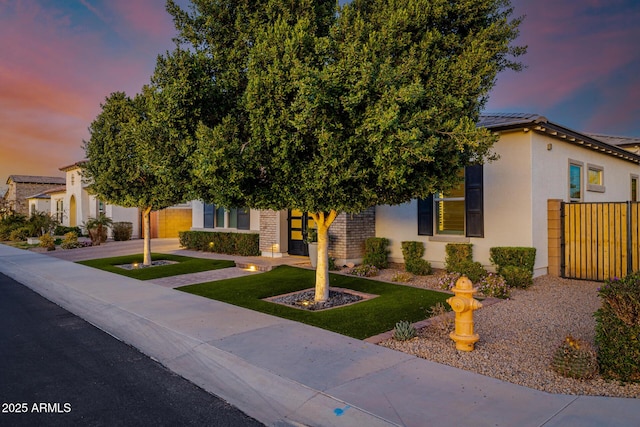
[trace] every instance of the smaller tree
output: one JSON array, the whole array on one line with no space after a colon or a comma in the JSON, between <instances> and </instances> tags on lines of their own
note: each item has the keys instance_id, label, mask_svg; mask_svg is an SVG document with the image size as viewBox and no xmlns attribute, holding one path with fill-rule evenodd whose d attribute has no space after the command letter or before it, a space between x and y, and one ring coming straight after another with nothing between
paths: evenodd
<instances>
[{"instance_id":1,"label":"smaller tree","mask_svg":"<svg viewBox=\"0 0 640 427\"><path fill-rule=\"evenodd\" d=\"M89 141L85 141L85 151L88 159L83 166L83 177L89 184L88 190L105 202L126 207L138 207L143 215L144 251L144 265L151 265L150 234L150 214L152 210L159 210L184 201L186 197L189 181L189 169L185 167L180 145L175 140L180 138L178 133L172 132L170 113L162 109L166 103L160 98L162 94L157 88L145 86L140 94L132 99L122 92L113 93L102 106L102 111L90 126L91 137Z\"/></svg>"}]
</instances>

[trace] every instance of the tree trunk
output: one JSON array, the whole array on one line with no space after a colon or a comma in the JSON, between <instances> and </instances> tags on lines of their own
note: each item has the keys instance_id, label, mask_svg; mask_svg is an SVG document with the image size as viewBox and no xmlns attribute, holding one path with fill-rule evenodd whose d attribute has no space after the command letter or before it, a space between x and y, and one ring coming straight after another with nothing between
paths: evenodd
<instances>
[{"instance_id":1,"label":"tree trunk","mask_svg":"<svg viewBox=\"0 0 640 427\"><path fill-rule=\"evenodd\" d=\"M150 236L150 219L151 207L146 207L143 212L143 232L144 238L143 261L143 265L150 266L152 261L151 259L150 242L151 237Z\"/></svg>"},{"instance_id":2,"label":"tree trunk","mask_svg":"<svg viewBox=\"0 0 640 427\"><path fill-rule=\"evenodd\" d=\"M314 220L317 226L317 235L318 241L317 252L318 250L317 259L315 293L315 302L324 302L328 300L329 296L328 251L329 244L328 229L337 216L337 212L333 210L326 214L323 212L309 214Z\"/></svg>"}]
</instances>

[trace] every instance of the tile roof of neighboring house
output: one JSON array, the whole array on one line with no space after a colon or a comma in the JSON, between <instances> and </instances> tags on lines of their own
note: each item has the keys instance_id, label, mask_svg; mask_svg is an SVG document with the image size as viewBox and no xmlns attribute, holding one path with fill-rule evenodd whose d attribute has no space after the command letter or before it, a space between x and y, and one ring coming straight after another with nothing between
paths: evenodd
<instances>
[{"instance_id":1,"label":"tile roof of neighboring house","mask_svg":"<svg viewBox=\"0 0 640 427\"><path fill-rule=\"evenodd\" d=\"M609 135L597 134L586 134L594 138L610 144L622 147L636 147L640 146L640 138L636 137L613 136Z\"/></svg>"},{"instance_id":2,"label":"tile roof of neighboring house","mask_svg":"<svg viewBox=\"0 0 640 427\"><path fill-rule=\"evenodd\" d=\"M26 197L24 198L26 199L30 199L34 198L45 199L51 198L51 194L54 193L63 192L66 190L66 186L60 186L58 187L52 188L42 192Z\"/></svg>"},{"instance_id":3,"label":"tile roof of neighboring house","mask_svg":"<svg viewBox=\"0 0 640 427\"><path fill-rule=\"evenodd\" d=\"M60 170L66 172L73 169L80 168L83 164L87 162L87 160L83 160L74 163L70 165L64 166L58 169Z\"/></svg>"},{"instance_id":4,"label":"tile roof of neighboring house","mask_svg":"<svg viewBox=\"0 0 640 427\"><path fill-rule=\"evenodd\" d=\"M498 113L494 114L482 114L479 119L478 126L486 128L496 132L520 129L527 131L532 131L545 134L551 137L595 151L596 151L638 164L640 164L640 155L624 149L607 141L589 134L578 132L549 121L546 117L535 114L515 113Z\"/></svg>"},{"instance_id":5,"label":"tile roof of neighboring house","mask_svg":"<svg viewBox=\"0 0 640 427\"><path fill-rule=\"evenodd\" d=\"M7 180L7 185L11 181L18 183L41 184L55 184L59 185L67 183L64 177L35 176L25 175L10 175Z\"/></svg>"}]
</instances>

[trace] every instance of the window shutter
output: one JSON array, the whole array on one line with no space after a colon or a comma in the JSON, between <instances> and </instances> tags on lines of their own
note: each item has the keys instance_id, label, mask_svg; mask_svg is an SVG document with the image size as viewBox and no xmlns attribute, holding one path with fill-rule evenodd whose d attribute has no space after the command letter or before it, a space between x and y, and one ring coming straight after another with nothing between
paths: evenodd
<instances>
[{"instance_id":1,"label":"window shutter","mask_svg":"<svg viewBox=\"0 0 640 427\"><path fill-rule=\"evenodd\" d=\"M466 237L484 237L483 202L483 165L476 165L474 166L468 166L465 171L465 204L466 226Z\"/></svg>"},{"instance_id":2,"label":"window shutter","mask_svg":"<svg viewBox=\"0 0 640 427\"><path fill-rule=\"evenodd\" d=\"M428 198L424 199L418 199L418 235L424 235L433 236L433 196L429 196Z\"/></svg>"}]
</instances>

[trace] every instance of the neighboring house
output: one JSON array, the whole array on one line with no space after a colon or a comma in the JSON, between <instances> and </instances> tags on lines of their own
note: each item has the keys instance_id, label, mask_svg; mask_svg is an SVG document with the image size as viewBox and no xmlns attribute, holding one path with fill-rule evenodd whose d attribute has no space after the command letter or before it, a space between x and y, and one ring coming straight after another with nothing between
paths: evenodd
<instances>
[{"instance_id":1,"label":"neighboring house","mask_svg":"<svg viewBox=\"0 0 640 427\"><path fill-rule=\"evenodd\" d=\"M28 215L32 215L36 212L40 212L51 213L51 194L58 194L65 191L65 187L61 186L36 194L26 197L28 206L29 206Z\"/></svg>"},{"instance_id":2,"label":"neighboring house","mask_svg":"<svg viewBox=\"0 0 640 427\"><path fill-rule=\"evenodd\" d=\"M51 215L55 215L61 221L62 225L71 227L83 225L90 217L94 218L103 213L115 222L131 222L133 226L132 239L141 237L140 228L140 214L138 208L128 208L104 203L86 191L87 184L82 182L81 171L82 162L75 163L59 169L66 173L66 185L65 190L51 193Z\"/></svg>"},{"instance_id":3,"label":"neighboring house","mask_svg":"<svg viewBox=\"0 0 640 427\"><path fill-rule=\"evenodd\" d=\"M8 186L3 198L8 209L24 215L29 215L29 206L27 200L28 197L42 193L53 188L59 187L65 184L65 178L61 177L36 176L26 175L10 175L6 183Z\"/></svg>"},{"instance_id":4,"label":"neighboring house","mask_svg":"<svg viewBox=\"0 0 640 427\"><path fill-rule=\"evenodd\" d=\"M498 246L523 246L537 248L535 276L546 274L548 270L547 200L553 199L568 202L596 202L637 200L640 155L607 142L605 136L592 136L569 129L534 114L494 114L481 116L479 124L497 133L500 137L493 149L500 157L497 161L465 169L465 182L456 189L445 194L436 194L425 200L415 200L398 206L377 206L357 215L340 214L330 229L330 254L340 264L362 261L364 240L368 237L387 237L390 241L390 260L402 262L401 241L422 241L425 245L425 258L438 268L444 267L446 243L472 243L474 259L490 269L490 248ZM306 246L302 239L306 227L312 225L311 219L296 211L259 211L240 209L227 210L195 200L192 211L192 230L199 230L259 233L262 256L307 255ZM640 144L640 138L618 138L616 144L626 140L627 147Z\"/></svg>"}]
</instances>

